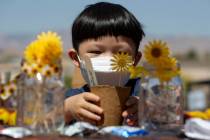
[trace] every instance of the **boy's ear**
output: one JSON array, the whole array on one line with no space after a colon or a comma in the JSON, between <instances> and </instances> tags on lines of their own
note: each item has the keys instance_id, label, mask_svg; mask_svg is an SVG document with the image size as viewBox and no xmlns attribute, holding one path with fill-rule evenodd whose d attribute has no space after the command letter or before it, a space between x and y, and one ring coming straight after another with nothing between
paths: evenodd
<instances>
[{"instance_id":1,"label":"boy's ear","mask_svg":"<svg viewBox=\"0 0 210 140\"><path fill-rule=\"evenodd\" d=\"M140 60L142 56L142 53L139 51L138 51L135 57L134 62L134 66L136 66Z\"/></svg>"},{"instance_id":2,"label":"boy's ear","mask_svg":"<svg viewBox=\"0 0 210 140\"><path fill-rule=\"evenodd\" d=\"M70 49L68 52L68 56L69 56L73 63L76 67L79 67L80 65L77 52L73 49Z\"/></svg>"}]
</instances>

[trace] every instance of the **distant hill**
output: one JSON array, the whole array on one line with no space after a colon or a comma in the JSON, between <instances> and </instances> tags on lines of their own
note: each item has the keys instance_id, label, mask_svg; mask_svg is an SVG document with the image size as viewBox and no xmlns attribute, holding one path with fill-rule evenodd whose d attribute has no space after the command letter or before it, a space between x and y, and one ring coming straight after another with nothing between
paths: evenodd
<instances>
[{"instance_id":1,"label":"distant hill","mask_svg":"<svg viewBox=\"0 0 210 140\"><path fill-rule=\"evenodd\" d=\"M159 37L151 35L148 35L143 41L141 45L141 49L142 49L144 45L148 40L155 39L160 39L165 41L168 42L169 45L174 53L186 53L184 52L191 50L189 49L193 49L196 51L200 53L206 52L206 51L210 52L210 37L202 36L183 36L185 35L179 36L163 36ZM36 34L22 34L10 35L6 35L0 34L0 51L11 53L11 50L22 52L27 45L36 38ZM64 49L67 49L72 47L71 40L70 31L59 31L58 34L61 35L63 41L64 47Z\"/></svg>"},{"instance_id":2,"label":"distant hill","mask_svg":"<svg viewBox=\"0 0 210 140\"><path fill-rule=\"evenodd\" d=\"M0 48L3 49L13 48L16 49L20 51L24 50L25 47L31 42L36 39L37 34L16 34L4 35L0 33ZM64 45L64 48L69 48L71 46L71 42L70 33L62 31L58 32L59 35L61 35Z\"/></svg>"},{"instance_id":3,"label":"distant hill","mask_svg":"<svg viewBox=\"0 0 210 140\"><path fill-rule=\"evenodd\" d=\"M21 56L22 58L24 48L32 41L36 39L36 34L26 34L6 35L0 34L0 67L1 71L5 71L10 70L18 71L20 60L21 62ZM210 37L200 36L163 36L159 37L151 35L147 35L147 37L142 41L140 49L143 49L144 44L149 40L154 39L160 39L166 41L169 45L172 50L173 54L180 54L180 55L185 53L192 49L197 52L201 54L205 54L206 52L210 53ZM195 79L199 79L210 78L210 75L208 75L209 65L207 67L208 60L207 62L206 59L204 64L198 61L190 63L189 64L184 61L181 62L184 73L189 77L191 77ZM62 38L64 45L64 49L67 50L67 49L72 47L71 43L71 39L70 32L66 31L61 31L57 33L62 36ZM64 73L70 75L74 74L73 73L73 66L70 60L68 59L64 59ZM65 58L67 58L67 53L65 53Z\"/></svg>"}]
</instances>

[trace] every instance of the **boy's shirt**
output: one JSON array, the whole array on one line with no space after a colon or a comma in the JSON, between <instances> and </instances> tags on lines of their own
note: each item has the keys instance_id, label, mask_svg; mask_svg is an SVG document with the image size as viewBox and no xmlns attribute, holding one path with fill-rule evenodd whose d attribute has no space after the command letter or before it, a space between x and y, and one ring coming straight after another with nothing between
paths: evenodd
<instances>
[{"instance_id":1,"label":"boy's shirt","mask_svg":"<svg viewBox=\"0 0 210 140\"><path fill-rule=\"evenodd\" d=\"M127 82L125 86L127 87L131 87L131 94L129 95L133 96L137 96L138 95L140 90L140 85L139 87L140 83L139 84L140 80L139 78L136 79L131 79ZM80 94L84 92L90 92L90 90L87 84L82 87L80 88L71 89L67 90L66 95L65 93L65 98L66 98L76 95Z\"/></svg>"}]
</instances>

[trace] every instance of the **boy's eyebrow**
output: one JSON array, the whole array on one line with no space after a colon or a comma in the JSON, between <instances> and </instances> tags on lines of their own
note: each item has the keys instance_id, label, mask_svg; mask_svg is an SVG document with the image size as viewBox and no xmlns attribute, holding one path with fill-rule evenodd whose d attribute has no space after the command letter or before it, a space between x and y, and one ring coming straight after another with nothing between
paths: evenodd
<instances>
[{"instance_id":1,"label":"boy's eyebrow","mask_svg":"<svg viewBox=\"0 0 210 140\"><path fill-rule=\"evenodd\" d=\"M117 46L113 49L115 52L121 51L129 53L133 50L129 47Z\"/></svg>"},{"instance_id":2,"label":"boy's eyebrow","mask_svg":"<svg viewBox=\"0 0 210 140\"><path fill-rule=\"evenodd\" d=\"M130 45L126 44L118 44L117 46L116 44L114 48L117 50L118 49L128 50L132 50L132 47Z\"/></svg>"},{"instance_id":3,"label":"boy's eyebrow","mask_svg":"<svg viewBox=\"0 0 210 140\"><path fill-rule=\"evenodd\" d=\"M101 47L106 47L104 45L100 44L94 44L94 46Z\"/></svg>"},{"instance_id":4,"label":"boy's eyebrow","mask_svg":"<svg viewBox=\"0 0 210 140\"><path fill-rule=\"evenodd\" d=\"M94 48L98 48L102 49L106 48L106 46L101 44L94 44L92 45Z\"/></svg>"},{"instance_id":5,"label":"boy's eyebrow","mask_svg":"<svg viewBox=\"0 0 210 140\"><path fill-rule=\"evenodd\" d=\"M112 45L114 49L115 50L122 49L126 49L127 51L128 47L130 51L131 50L131 46L129 44L123 43L119 43L121 44L116 44ZM111 47L106 45L105 45L102 43L103 44L99 43L93 43L92 47L93 46L95 48L106 49L107 47Z\"/></svg>"},{"instance_id":6,"label":"boy's eyebrow","mask_svg":"<svg viewBox=\"0 0 210 140\"><path fill-rule=\"evenodd\" d=\"M124 44L115 44L117 45L113 45L111 46L118 48L116 47L120 48L119 47L121 48L129 46L130 45ZM94 46L101 47L107 47L107 45L99 44L95 43L97 44L94 44Z\"/></svg>"},{"instance_id":7,"label":"boy's eyebrow","mask_svg":"<svg viewBox=\"0 0 210 140\"><path fill-rule=\"evenodd\" d=\"M115 45L115 47L119 47L122 48L126 47L130 47L130 45L123 43Z\"/></svg>"}]
</instances>

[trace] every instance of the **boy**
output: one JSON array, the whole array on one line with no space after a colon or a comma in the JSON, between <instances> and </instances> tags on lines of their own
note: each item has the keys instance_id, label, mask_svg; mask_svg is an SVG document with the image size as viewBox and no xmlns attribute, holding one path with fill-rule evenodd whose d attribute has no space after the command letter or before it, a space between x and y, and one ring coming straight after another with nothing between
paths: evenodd
<instances>
[{"instance_id":1,"label":"boy","mask_svg":"<svg viewBox=\"0 0 210 140\"><path fill-rule=\"evenodd\" d=\"M138 50L141 41L144 35L144 32L141 25L135 17L126 9L120 5L104 2L100 2L86 7L75 20L72 27L72 40L74 49L69 50L69 55L73 62L75 66L80 67L80 63L79 59L86 55L87 56L94 59L110 57L118 52L125 52L132 56L133 64L136 65L139 61L141 57L141 53ZM72 89L67 92L67 97L65 101L65 112L67 124L73 120L87 121L91 123L96 121L100 121L101 117L100 116L103 112L102 108L96 105L101 100L98 96L90 92L90 91L87 85L86 85L79 89ZM126 104L127 108L122 114L126 123L129 125L137 125L138 121L137 122L138 117L137 113L138 109L138 97L134 95L135 89L135 85L138 80L128 80L126 86L132 86L132 96L127 100Z\"/></svg>"}]
</instances>

